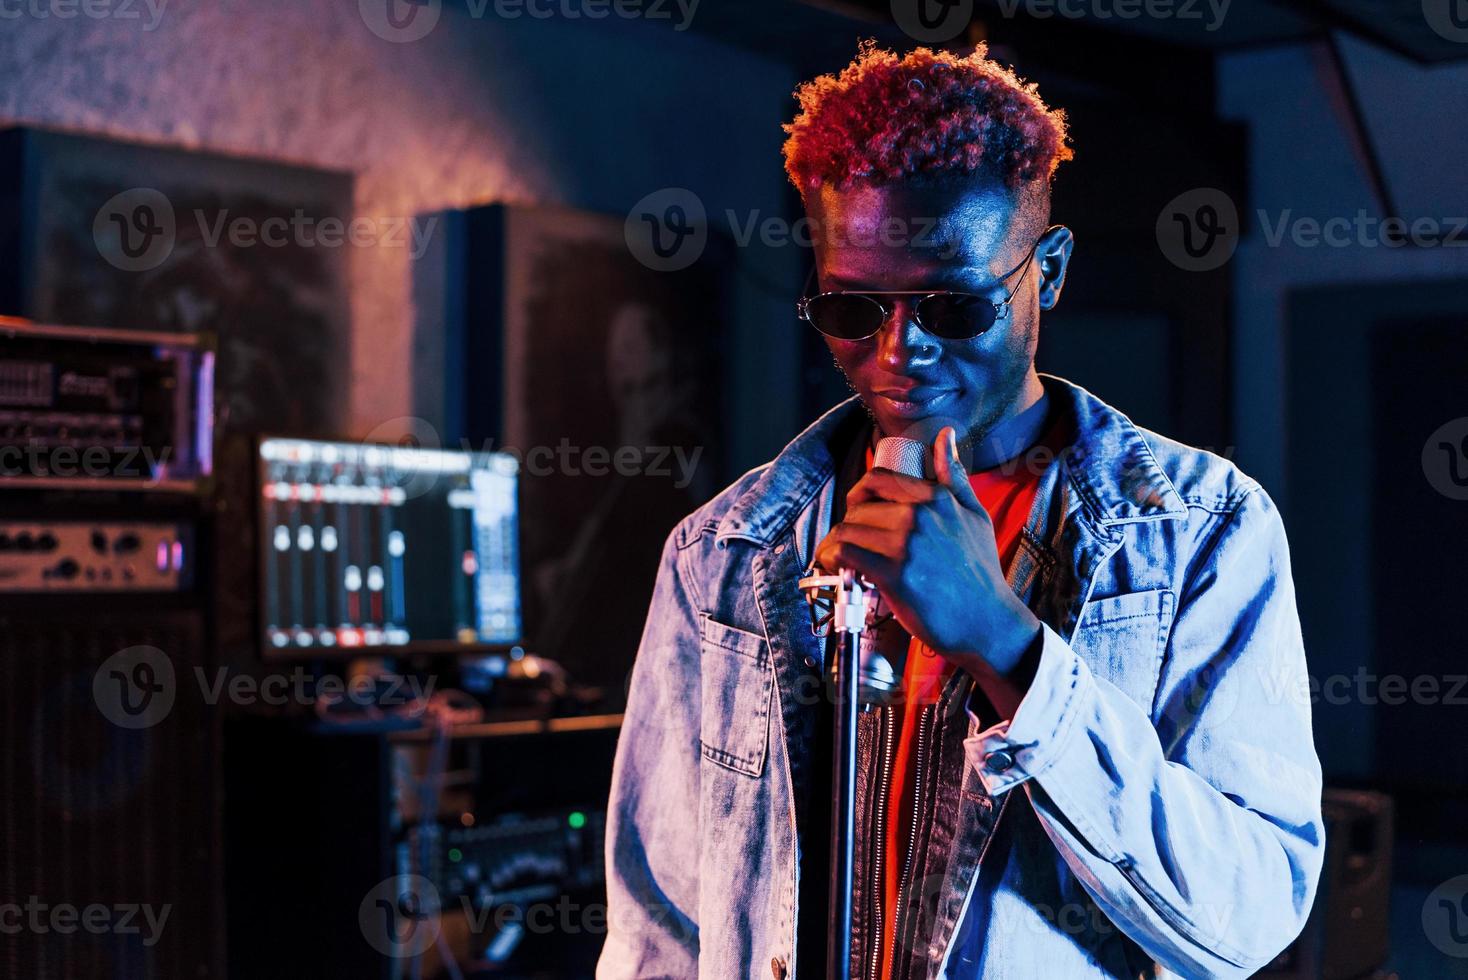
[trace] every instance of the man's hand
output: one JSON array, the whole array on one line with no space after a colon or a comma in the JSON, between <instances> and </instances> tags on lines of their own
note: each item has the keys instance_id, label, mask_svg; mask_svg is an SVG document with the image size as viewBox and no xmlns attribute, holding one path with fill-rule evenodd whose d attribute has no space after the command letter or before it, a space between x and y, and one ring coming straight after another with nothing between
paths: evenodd
<instances>
[{"instance_id":1,"label":"man's hand","mask_svg":"<svg viewBox=\"0 0 1468 980\"><path fill-rule=\"evenodd\" d=\"M900 624L913 636L975 676L988 689L995 680L1012 686L1024 655L1041 627L1038 619L1017 598L1004 578L991 519L977 499L957 454L955 429L946 426L936 437L932 446L935 482L879 470L869 471L848 494L846 516L817 547L816 560L824 570L852 569L873 582Z\"/></svg>"}]
</instances>

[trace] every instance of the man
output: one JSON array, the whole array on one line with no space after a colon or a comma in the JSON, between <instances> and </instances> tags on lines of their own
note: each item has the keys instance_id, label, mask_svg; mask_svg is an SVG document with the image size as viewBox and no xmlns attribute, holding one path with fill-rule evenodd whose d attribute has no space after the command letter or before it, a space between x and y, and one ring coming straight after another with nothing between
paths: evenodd
<instances>
[{"instance_id":1,"label":"man","mask_svg":"<svg viewBox=\"0 0 1468 980\"><path fill-rule=\"evenodd\" d=\"M1322 858L1321 785L1307 705L1276 692L1298 689L1306 673L1283 527L1268 494L1229 462L1141 429L1082 389L1034 371L1039 314L1058 303L1074 238L1047 221L1053 170L1069 156L1063 116L981 50L963 58L921 50L900 58L867 45L844 72L803 85L784 153L815 232L817 278L798 310L825 338L856 394L675 528L667 543L636 666L615 771L608 827L609 931L599 977L819 978L823 972L830 779L823 641L813 636L797 582L809 564L858 572L874 583L894 617L873 638L901 670L904 698L860 718L853 976L901 978L1247 977L1297 936L1311 907ZM931 448L927 480L871 468L871 442L888 434L920 438Z\"/></svg>"}]
</instances>

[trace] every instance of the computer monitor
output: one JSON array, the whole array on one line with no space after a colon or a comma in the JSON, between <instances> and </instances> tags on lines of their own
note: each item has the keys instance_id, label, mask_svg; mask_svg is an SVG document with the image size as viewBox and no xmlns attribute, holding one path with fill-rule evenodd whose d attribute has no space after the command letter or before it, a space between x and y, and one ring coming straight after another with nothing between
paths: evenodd
<instances>
[{"instance_id":1,"label":"computer monitor","mask_svg":"<svg viewBox=\"0 0 1468 980\"><path fill-rule=\"evenodd\" d=\"M261 571L261 643L266 657L347 656L369 652L435 653L479 651L513 646L522 640L518 528L518 460L509 454L267 437L258 443L259 548Z\"/></svg>"}]
</instances>

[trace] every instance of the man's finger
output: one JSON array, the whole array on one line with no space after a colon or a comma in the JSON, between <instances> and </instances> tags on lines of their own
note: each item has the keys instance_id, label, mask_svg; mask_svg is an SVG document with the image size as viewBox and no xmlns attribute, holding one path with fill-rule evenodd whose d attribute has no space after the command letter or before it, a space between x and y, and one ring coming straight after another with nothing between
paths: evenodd
<instances>
[{"instance_id":1,"label":"man's finger","mask_svg":"<svg viewBox=\"0 0 1468 980\"><path fill-rule=\"evenodd\" d=\"M956 429L946 425L935 438L932 449L934 474L938 484L947 488L963 508L973 511L982 511L983 507L969 481L969 477L958 455L956 440Z\"/></svg>"},{"instance_id":2,"label":"man's finger","mask_svg":"<svg viewBox=\"0 0 1468 980\"><path fill-rule=\"evenodd\" d=\"M866 501L881 500L903 503L926 503L936 498L936 488L933 482L881 469L873 469L864 475L846 496L848 509Z\"/></svg>"},{"instance_id":3,"label":"man's finger","mask_svg":"<svg viewBox=\"0 0 1468 980\"><path fill-rule=\"evenodd\" d=\"M843 568L849 568L862 574L875 581L883 580L893 564L892 554L900 542L894 532L882 528L842 523L833 528L817 548L816 561L821 568L831 573Z\"/></svg>"},{"instance_id":4,"label":"man's finger","mask_svg":"<svg viewBox=\"0 0 1468 980\"><path fill-rule=\"evenodd\" d=\"M910 530L916 518L916 512L914 505L883 500L871 500L848 508L842 519L845 524L864 525L898 531Z\"/></svg>"},{"instance_id":5,"label":"man's finger","mask_svg":"<svg viewBox=\"0 0 1468 980\"><path fill-rule=\"evenodd\" d=\"M816 558L821 567L834 570L835 566L824 560L842 543L853 544L878 555L893 557L902 544L902 534L889 528L844 522L833 527L817 548Z\"/></svg>"},{"instance_id":6,"label":"man's finger","mask_svg":"<svg viewBox=\"0 0 1468 980\"><path fill-rule=\"evenodd\" d=\"M826 558L820 561L821 567L833 572L848 569L865 578L879 588L884 588L889 581L893 563L883 555L847 541L839 541L830 546Z\"/></svg>"}]
</instances>

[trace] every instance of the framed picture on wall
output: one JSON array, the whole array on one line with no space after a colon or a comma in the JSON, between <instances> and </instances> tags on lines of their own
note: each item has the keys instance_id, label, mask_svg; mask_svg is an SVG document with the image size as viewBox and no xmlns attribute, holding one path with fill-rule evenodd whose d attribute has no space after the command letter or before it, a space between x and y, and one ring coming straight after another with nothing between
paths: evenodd
<instances>
[{"instance_id":1,"label":"framed picture on wall","mask_svg":"<svg viewBox=\"0 0 1468 980\"><path fill-rule=\"evenodd\" d=\"M354 181L350 174L36 129L0 131L0 312L54 324L211 334L217 345L216 405L221 433L275 432L327 436L339 434L346 423L351 369L347 248L329 245L352 220Z\"/></svg>"},{"instance_id":2,"label":"framed picture on wall","mask_svg":"<svg viewBox=\"0 0 1468 980\"><path fill-rule=\"evenodd\" d=\"M563 662L578 681L605 687L616 698L630 668L650 599L662 544L674 524L725 484L720 415L725 253L714 243L686 269L659 272L638 261L624 238L624 218L556 208L492 206L460 214L451 223L451 291L463 297L450 349L459 351L463 433L472 446L510 449L522 458L522 564L528 632L535 651Z\"/></svg>"}]
</instances>

